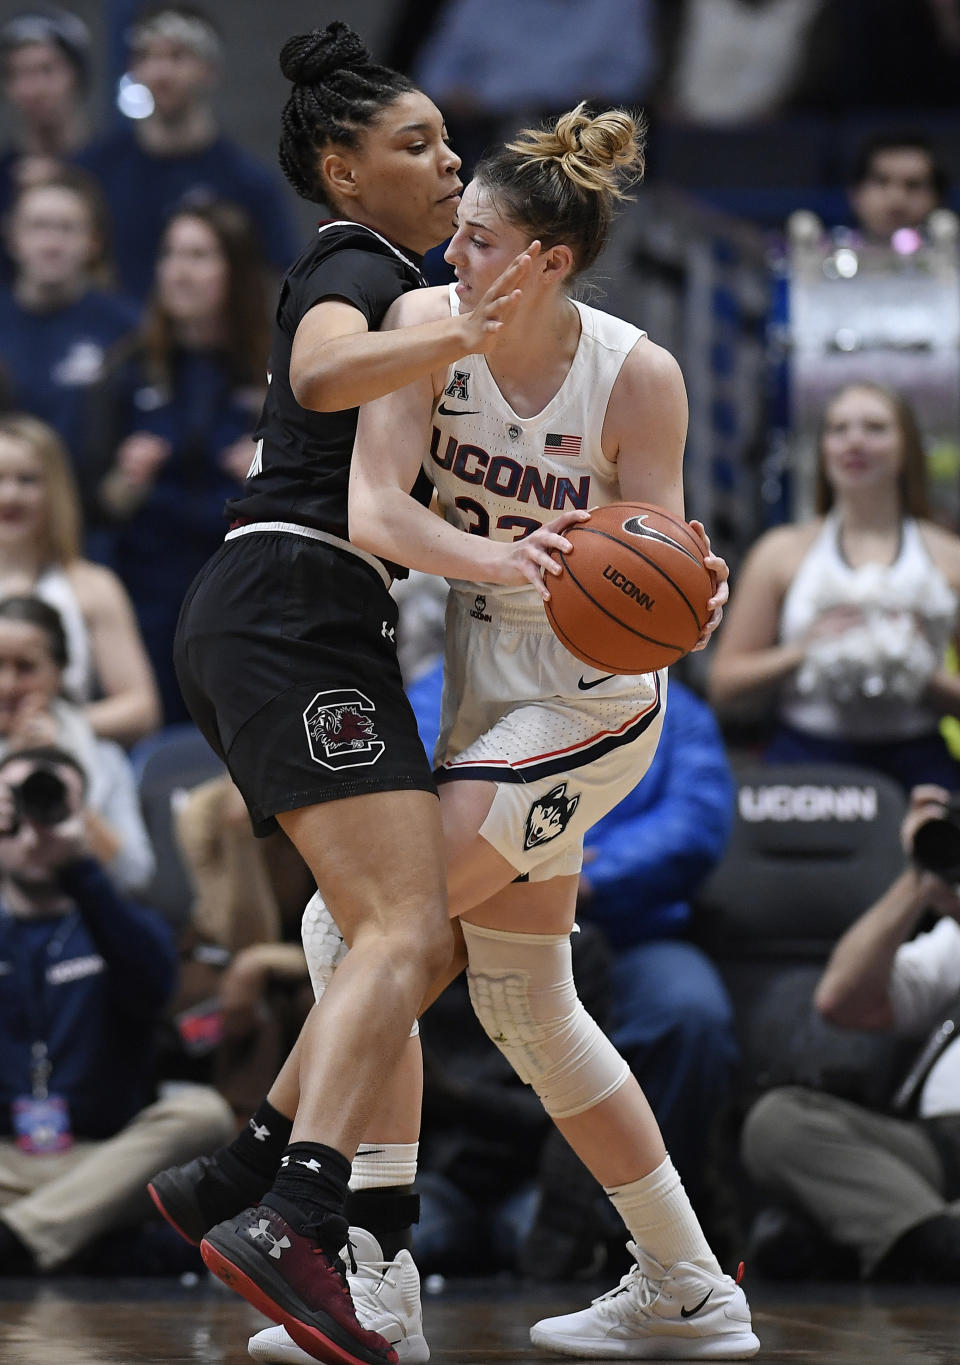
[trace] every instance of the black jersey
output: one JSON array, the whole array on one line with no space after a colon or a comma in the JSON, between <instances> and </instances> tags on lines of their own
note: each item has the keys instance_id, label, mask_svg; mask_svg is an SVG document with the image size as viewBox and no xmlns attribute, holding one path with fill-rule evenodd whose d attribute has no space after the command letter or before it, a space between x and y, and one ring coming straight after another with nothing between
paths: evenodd
<instances>
[{"instance_id":1,"label":"black jersey","mask_svg":"<svg viewBox=\"0 0 960 1365\"><path fill-rule=\"evenodd\" d=\"M359 409L320 413L302 407L293 396L289 375L293 338L303 315L324 298L341 298L363 313L371 331L378 328L389 306L404 293L425 284L418 257L400 251L371 229L347 221L321 225L316 242L293 264L282 283L276 314L270 361L270 382L255 438L258 442L256 457L242 493L227 502L229 520L294 523L316 528L348 540L348 493L349 471ZM432 490L425 476L419 476L412 493L426 505ZM394 575L405 575L407 571L391 566Z\"/></svg>"}]
</instances>

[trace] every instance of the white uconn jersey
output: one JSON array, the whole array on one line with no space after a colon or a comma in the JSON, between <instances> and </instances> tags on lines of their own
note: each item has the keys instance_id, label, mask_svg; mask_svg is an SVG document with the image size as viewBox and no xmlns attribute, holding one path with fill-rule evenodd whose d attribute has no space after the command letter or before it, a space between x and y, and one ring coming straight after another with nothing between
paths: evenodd
<instances>
[{"instance_id":1,"label":"white uconn jersey","mask_svg":"<svg viewBox=\"0 0 960 1365\"><path fill-rule=\"evenodd\" d=\"M445 519L461 529L500 541L516 541L570 508L586 509L616 501L620 497L617 470L601 453L601 433L610 393L627 355L645 333L625 321L575 301L581 320L581 334L574 359L561 387L545 407L533 417L518 417L501 393L482 354L463 357L449 368L443 393L434 411L429 447L422 466L435 485ZM491 586L488 593L537 596L533 588ZM459 301L452 284L449 291L451 312L457 313ZM452 581L453 588L471 591L476 585Z\"/></svg>"}]
</instances>

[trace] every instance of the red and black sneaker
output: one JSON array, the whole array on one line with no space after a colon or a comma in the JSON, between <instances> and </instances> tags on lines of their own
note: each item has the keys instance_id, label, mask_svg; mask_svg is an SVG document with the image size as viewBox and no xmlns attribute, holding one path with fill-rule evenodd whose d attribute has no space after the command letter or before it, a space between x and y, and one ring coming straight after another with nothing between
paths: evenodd
<instances>
[{"instance_id":1,"label":"red and black sneaker","mask_svg":"<svg viewBox=\"0 0 960 1365\"><path fill-rule=\"evenodd\" d=\"M257 1201L265 1191L246 1183L235 1181L223 1170L216 1157L203 1155L183 1165L167 1168L152 1178L147 1187L151 1200L166 1220L187 1241L198 1247L209 1229L241 1212Z\"/></svg>"},{"instance_id":2,"label":"red and black sneaker","mask_svg":"<svg viewBox=\"0 0 960 1365\"><path fill-rule=\"evenodd\" d=\"M360 1326L347 1285L344 1268L338 1257L329 1255L311 1236L296 1231L271 1205L262 1204L212 1228L201 1242L201 1255L209 1270L266 1316L283 1325L296 1344L310 1356L329 1365L397 1365L397 1353L382 1336Z\"/></svg>"}]
</instances>

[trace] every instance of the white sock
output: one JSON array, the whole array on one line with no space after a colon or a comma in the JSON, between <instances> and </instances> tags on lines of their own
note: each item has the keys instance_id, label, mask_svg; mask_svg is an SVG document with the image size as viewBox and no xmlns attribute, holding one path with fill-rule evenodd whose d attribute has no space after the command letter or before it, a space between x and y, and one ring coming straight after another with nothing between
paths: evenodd
<instances>
[{"instance_id":1,"label":"white sock","mask_svg":"<svg viewBox=\"0 0 960 1365\"><path fill-rule=\"evenodd\" d=\"M413 1185L417 1171L418 1142L405 1144L390 1143L374 1144L361 1143L353 1160L349 1184L350 1191Z\"/></svg>"},{"instance_id":2,"label":"white sock","mask_svg":"<svg viewBox=\"0 0 960 1365\"><path fill-rule=\"evenodd\" d=\"M638 1180L605 1190L638 1245L666 1269L680 1261L695 1264L716 1275L721 1275L722 1271L707 1241L671 1158L668 1154L656 1169Z\"/></svg>"}]
</instances>

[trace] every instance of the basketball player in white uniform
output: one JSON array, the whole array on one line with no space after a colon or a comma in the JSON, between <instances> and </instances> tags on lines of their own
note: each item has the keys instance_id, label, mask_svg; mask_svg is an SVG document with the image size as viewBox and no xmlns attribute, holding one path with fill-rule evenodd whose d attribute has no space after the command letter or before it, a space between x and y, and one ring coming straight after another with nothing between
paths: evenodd
<instances>
[{"instance_id":1,"label":"basketball player in white uniform","mask_svg":"<svg viewBox=\"0 0 960 1365\"><path fill-rule=\"evenodd\" d=\"M635 170L641 154L634 120L617 110L592 118L580 108L543 133L528 132L480 166L460 205L458 230L447 251L458 284L408 295L394 305L385 325L438 322L471 308L506 261L530 246L534 265L511 322L486 356L469 356L362 409L351 471L350 532L365 549L450 580L442 730L436 757L447 852L451 910L462 917L472 1002L482 1024L604 1187L630 1230L636 1264L617 1291L577 1314L536 1324L533 1343L574 1355L743 1359L759 1349L743 1294L713 1258L636 1080L576 999L568 964L584 831L641 778L652 757L666 701L666 675L616 677L582 666L556 641L542 609L551 574L560 570L545 552L527 587L505 587L498 579L497 543L521 538L567 511L622 499L653 502L683 516L682 461L687 409L682 379L674 359L634 327L569 298L568 282L595 259L603 244L622 168ZM442 521L408 495L422 466L437 485ZM710 556L718 581L703 645L726 600L726 565Z\"/></svg>"},{"instance_id":2,"label":"basketball player in white uniform","mask_svg":"<svg viewBox=\"0 0 960 1365\"><path fill-rule=\"evenodd\" d=\"M584 832L635 786L653 758L666 704L667 673L616 677L581 664L555 639L536 588L487 586L455 578L448 605L443 727L436 755L439 781L466 780L495 784L495 795L479 833L520 874L535 882L579 873ZM482 356L467 357L452 367L434 410L424 468L435 484L442 513L451 524L477 535L513 539L550 520L567 507L590 508L620 499L618 468L604 454L601 437L608 401L626 359L645 335L627 322L576 303L579 337L571 365L551 401L533 415L520 415L502 393ZM460 311L454 285L430 302L431 309Z\"/></svg>"},{"instance_id":3,"label":"basketball player in white uniform","mask_svg":"<svg viewBox=\"0 0 960 1365\"><path fill-rule=\"evenodd\" d=\"M538 1323L531 1333L534 1344L578 1356L737 1359L752 1356L759 1347L744 1294L714 1259L635 1077L575 997L569 950L584 831L640 780L653 755L666 701L666 674L619 677L584 667L553 637L542 606L559 563L540 550L525 587L508 588L502 566L504 546L540 527L552 528L554 551L568 548L558 516L621 499L653 502L683 516L682 461L687 416L683 382L674 359L630 325L571 300L566 286L600 254L618 191L619 172L642 166L638 128L619 110L591 118L578 108L548 132L527 134L481 165L464 195L447 259L457 268L456 287L416 291L393 304L383 325L448 324L452 310L470 310L506 260L529 248L533 263L509 324L487 354L452 359L449 366L362 409L351 468L350 540L372 553L450 579L442 730L437 757L451 912L461 918L471 998L483 1026L605 1189L629 1228L636 1263L617 1289L581 1312ZM259 1360L304 1361L280 1329L268 1329L250 1344ZM383 1105L366 1137L388 1156L402 1098L394 1087L393 1110ZM725 564L708 556L717 584L701 646L716 626L727 594ZM443 520L409 495L423 467L436 484Z\"/></svg>"}]
</instances>

